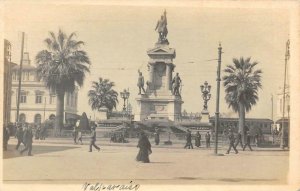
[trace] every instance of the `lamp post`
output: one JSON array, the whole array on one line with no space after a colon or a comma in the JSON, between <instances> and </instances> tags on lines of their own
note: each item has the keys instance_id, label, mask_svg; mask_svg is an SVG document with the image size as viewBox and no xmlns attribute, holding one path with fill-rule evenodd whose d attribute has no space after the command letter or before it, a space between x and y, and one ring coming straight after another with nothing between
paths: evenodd
<instances>
[{"instance_id":1,"label":"lamp post","mask_svg":"<svg viewBox=\"0 0 300 191\"><path fill-rule=\"evenodd\" d=\"M126 110L126 104L125 104L127 99L128 99L130 94L129 91L128 92L125 88L122 93L121 91L120 93L121 97L124 101L123 108L124 113Z\"/></svg>"},{"instance_id":2,"label":"lamp post","mask_svg":"<svg viewBox=\"0 0 300 191\"><path fill-rule=\"evenodd\" d=\"M216 104L215 121L215 145L214 154L217 155L218 147L218 138L219 120L219 108L220 86L221 76L220 78L221 68L221 54L223 53L222 50L221 44L219 42L218 53L218 61L217 76L217 80L216 78L217 84Z\"/></svg>"},{"instance_id":3,"label":"lamp post","mask_svg":"<svg viewBox=\"0 0 300 191\"><path fill-rule=\"evenodd\" d=\"M290 43L289 39L286 43L286 47L285 60L285 67L284 76L283 93L283 107L282 120L281 137L281 142L280 146L283 150L284 149L286 145L285 144L285 126L284 122L285 114L286 105L285 107L286 101L286 87L287 83L286 85L287 71L287 64L290 57L289 48Z\"/></svg>"},{"instance_id":4,"label":"lamp post","mask_svg":"<svg viewBox=\"0 0 300 191\"><path fill-rule=\"evenodd\" d=\"M211 88L211 85L208 85L207 81L206 81L203 83L205 84L200 86L202 94L202 97L204 101L203 110L203 111L207 111L208 108L207 103L210 100L211 96L210 92Z\"/></svg>"}]
</instances>

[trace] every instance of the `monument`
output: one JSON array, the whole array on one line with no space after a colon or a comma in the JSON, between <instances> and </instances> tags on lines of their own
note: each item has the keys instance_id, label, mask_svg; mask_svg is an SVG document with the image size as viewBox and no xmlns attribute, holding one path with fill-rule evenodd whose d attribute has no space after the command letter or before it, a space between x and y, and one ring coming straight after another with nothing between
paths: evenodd
<instances>
[{"instance_id":1,"label":"monument","mask_svg":"<svg viewBox=\"0 0 300 191\"><path fill-rule=\"evenodd\" d=\"M137 110L135 113L135 120L140 121L150 119L167 119L173 121L180 119L181 115L181 106L183 102L181 95L181 81L179 73L178 73L172 78L175 66L173 63L173 59L177 56L176 55L175 49L169 47L169 42L167 38L168 31L167 28L167 23L166 10L161 18L157 23L155 30L158 32L159 36L158 40L155 44L155 47L147 51L147 54L149 57L148 65L149 79L146 83L146 91L140 91L144 89L144 78L139 70L138 73L138 81L137 85L139 89L139 94L136 99L137 103Z\"/></svg>"}]
</instances>

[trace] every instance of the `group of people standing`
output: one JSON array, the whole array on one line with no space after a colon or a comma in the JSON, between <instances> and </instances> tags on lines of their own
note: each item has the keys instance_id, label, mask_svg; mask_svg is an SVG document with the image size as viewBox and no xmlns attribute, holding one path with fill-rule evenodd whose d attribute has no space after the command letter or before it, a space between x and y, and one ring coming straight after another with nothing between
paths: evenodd
<instances>
[{"instance_id":1,"label":"group of people standing","mask_svg":"<svg viewBox=\"0 0 300 191\"><path fill-rule=\"evenodd\" d=\"M22 144L26 147L20 151L20 154L22 154L26 151L28 151L28 156L32 156L32 151L33 135L32 127L28 125L24 124L23 123L23 128L22 126L18 126L16 131L16 135L17 141L18 141L15 149L18 150L22 142Z\"/></svg>"},{"instance_id":2,"label":"group of people standing","mask_svg":"<svg viewBox=\"0 0 300 191\"><path fill-rule=\"evenodd\" d=\"M186 148L191 149L193 149L192 139L192 135L190 130L188 128L186 135L186 145L184 146L185 150ZM201 148L201 135L199 131L198 130L195 136L195 146L199 148L200 146ZM211 138L210 132L208 132L205 134L205 138L206 148L210 148L210 144Z\"/></svg>"},{"instance_id":3,"label":"group of people standing","mask_svg":"<svg viewBox=\"0 0 300 191\"><path fill-rule=\"evenodd\" d=\"M42 126L38 124L36 127L35 135L35 139L38 140L38 139L43 140L45 140L46 136L46 130L45 126Z\"/></svg>"}]
</instances>

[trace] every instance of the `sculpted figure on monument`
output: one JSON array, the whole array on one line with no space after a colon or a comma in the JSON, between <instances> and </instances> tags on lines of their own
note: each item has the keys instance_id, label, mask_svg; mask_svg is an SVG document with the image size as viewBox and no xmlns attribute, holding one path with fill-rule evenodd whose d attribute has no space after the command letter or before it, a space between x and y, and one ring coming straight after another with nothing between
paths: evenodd
<instances>
[{"instance_id":1,"label":"sculpted figure on monument","mask_svg":"<svg viewBox=\"0 0 300 191\"><path fill-rule=\"evenodd\" d=\"M164 11L164 15L162 15L160 20L158 20L155 30L159 33L159 37L158 42L161 43L168 42L167 38L166 40L167 33L168 35L167 22L166 11Z\"/></svg>"},{"instance_id":2,"label":"sculpted figure on monument","mask_svg":"<svg viewBox=\"0 0 300 191\"><path fill-rule=\"evenodd\" d=\"M173 78L172 83L172 88L173 92L172 90L173 95L176 95L181 96L180 93L179 88L180 90L181 82L182 82L179 76L179 73L176 73L176 76Z\"/></svg>"},{"instance_id":3,"label":"sculpted figure on monument","mask_svg":"<svg viewBox=\"0 0 300 191\"><path fill-rule=\"evenodd\" d=\"M139 87L139 94L138 95L142 94L141 93L141 91L142 89L145 94L144 83L144 77L142 76L142 72L141 72L138 70L139 75L138 80L137 86Z\"/></svg>"}]
</instances>

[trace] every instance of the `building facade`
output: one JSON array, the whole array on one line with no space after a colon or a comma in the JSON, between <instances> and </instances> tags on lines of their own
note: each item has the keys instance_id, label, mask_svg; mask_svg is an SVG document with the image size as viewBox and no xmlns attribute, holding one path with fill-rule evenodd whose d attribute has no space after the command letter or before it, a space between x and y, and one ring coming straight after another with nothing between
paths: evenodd
<instances>
[{"instance_id":1,"label":"building facade","mask_svg":"<svg viewBox=\"0 0 300 191\"><path fill-rule=\"evenodd\" d=\"M11 45L9 41L5 39L4 42L4 65L3 70L4 68L3 80L4 84L3 85L3 125L6 126L7 126L10 121L11 100L11 96L12 78L12 68L17 64L12 63L11 60Z\"/></svg>"},{"instance_id":2,"label":"building facade","mask_svg":"<svg viewBox=\"0 0 300 191\"><path fill-rule=\"evenodd\" d=\"M250 130L250 131L254 129L259 130L263 133L266 134L271 134L272 130L272 126L273 122L271 119L257 118L246 118L245 120L245 124ZM230 129L234 129L234 131L238 132L238 118L228 118L220 117L220 127L219 131L223 132L226 128L228 131L229 127ZM209 118L211 119L209 120L213 127L215 126L215 118L214 116Z\"/></svg>"},{"instance_id":3,"label":"building facade","mask_svg":"<svg viewBox=\"0 0 300 191\"><path fill-rule=\"evenodd\" d=\"M31 64L29 57L29 53L25 52L23 58L22 66L21 85L20 101L19 110L19 122L40 123L46 120L55 118L56 110L56 97L55 93L50 91L45 86L44 82L39 80L37 74L37 68ZM20 66L18 64L12 68L12 87L11 96L12 104L10 118L11 122L16 122L17 118L17 105L18 95L19 73ZM65 120L67 121L71 118L76 118L77 114L78 88L76 88L74 92L65 94L65 104L64 108L65 112Z\"/></svg>"}]
</instances>

